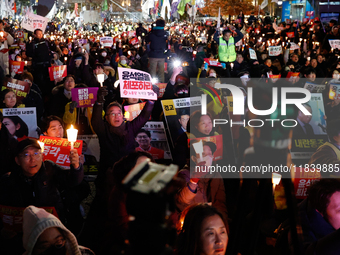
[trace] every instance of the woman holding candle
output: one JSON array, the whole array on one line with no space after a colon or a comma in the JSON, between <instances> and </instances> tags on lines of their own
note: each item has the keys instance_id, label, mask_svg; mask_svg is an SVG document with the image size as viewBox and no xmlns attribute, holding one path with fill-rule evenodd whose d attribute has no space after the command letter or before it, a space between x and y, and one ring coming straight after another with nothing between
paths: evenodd
<instances>
[{"instance_id":1,"label":"woman holding candle","mask_svg":"<svg viewBox=\"0 0 340 255\"><path fill-rule=\"evenodd\" d=\"M8 50L9 46L13 44L14 40L12 36L8 33L4 31L4 21L2 20L0 20L0 66L3 70L5 75L8 75L9 73L9 59Z\"/></svg>"}]
</instances>

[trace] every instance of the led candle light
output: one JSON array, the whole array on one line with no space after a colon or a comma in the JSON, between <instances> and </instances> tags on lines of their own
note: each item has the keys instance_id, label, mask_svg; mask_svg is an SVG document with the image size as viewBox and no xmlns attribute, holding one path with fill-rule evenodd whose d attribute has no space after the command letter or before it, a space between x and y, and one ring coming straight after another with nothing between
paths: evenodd
<instances>
[{"instance_id":1,"label":"led candle light","mask_svg":"<svg viewBox=\"0 0 340 255\"><path fill-rule=\"evenodd\" d=\"M44 143L39 141L38 140L38 144L39 144L41 148L41 151L43 154L44 150Z\"/></svg>"},{"instance_id":2,"label":"led candle light","mask_svg":"<svg viewBox=\"0 0 340 255\"><path fill-rule=\"evenodd\" d=\"M104 78L104 74L97 74L97 79L100 84L101 87L103 87Z\"/></svg>"},{"instance_id":3,"label":"led candle light","mask_svg":"<svg viewBox=\"0 0 340 255\"><path fill-rule=\"evenodd\" d=\"M192 144L194 149L197 155L198 153L199 155L199 160L200 162L203 161L203 143L201 139L199 142L195 143Z\"/></svg>"},{"instance_id":4,"label":"led candle light","mask_svg":"<svg viewBox=\"0 0 340 255\"><path fill-rule=\"evenodd\" d=\"M78 131L76 128L75 130L72 124L70 129L67 129L67 137L69 142L71 142L71 149L75 148L73 146L77 139L77 135Z\"/></svg>"},{"instance_id":5,"label":"led candle light","mask_svg":"<svg viewBox=\"0 0 340 255\"><path fill-rule=\"evenodd\" d=\"M64 61L66 62L67 61L67 57L64 57Z\"/></svg>"},{"instance_id":6,"label":"led candle light","mask_svg":"<svg viewBox=\"0 0 340 255\"><path fill-rule=\"evenodd\" d=\"M272 177L273 191L275 190L275 186L279 184L281 180L281 175L277 173L272 173Z\"/></svg>"},{"instance_id":7,"label":"led candle light","mask_svg":"<svg viewBox=\"0 0 340 255\"><path fill-rule=\"evenodd\" d=\"M234 64L235 63L230 63L231 69L232 70L233 70Z\"/></svg>"}]
</instances>

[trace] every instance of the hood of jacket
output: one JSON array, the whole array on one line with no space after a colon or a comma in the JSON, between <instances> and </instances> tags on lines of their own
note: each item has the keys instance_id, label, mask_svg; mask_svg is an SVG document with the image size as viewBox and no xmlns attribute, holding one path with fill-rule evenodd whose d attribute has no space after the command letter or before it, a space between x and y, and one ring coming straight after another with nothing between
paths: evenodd
<instances>
[{"instance_id":1,"label":"hood of jacket","mask_svg":"<svg viewBox=\"0 0 340 255\"><path fill-rule=\"evenodd\" d=\"M65 244L68 254L77 255L81 255L76 238L61 222L58 218L44 210L44 209L33 206L28 206L23 213L23 245L26 250L25 255L31 255L35 245L40 235L47 229L53 227L59 228L62 232L66 240Z\"/></svg>"}]
</instances>

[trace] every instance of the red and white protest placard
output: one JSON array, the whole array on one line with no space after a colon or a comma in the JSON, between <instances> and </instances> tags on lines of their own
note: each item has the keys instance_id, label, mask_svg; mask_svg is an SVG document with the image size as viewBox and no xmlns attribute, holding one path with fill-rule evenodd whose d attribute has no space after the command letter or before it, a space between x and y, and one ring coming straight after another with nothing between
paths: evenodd
<instances>
[{"instance_id":1,"label":"red and white protest placard","mask_svg":"<svg viewBox=\"0 0 340 255\"><path fill-rule=\"evenodd\" d=\"M279 56L282 52L282 47L280 46L269 46L268 48L269 56Z\"/></svg>"},{"instance_id":2,"label":"red and white protest placard","mask_svg":"<svg viewBox=\"0 0 340 255\"><path fill-rule=\"evenodd\" d=\"M19 43L19 45L21 49L22 50L26 50L26 44L24 43Z\"/></svg>"},{"instance_id":3,"label":"red and white protest placard","mask_svg":"<svg viewBox=\"0 0 340 255\"><path fill-rule=\"evenodd\" d=\"M63 167L66 169L70 169L69 153L70 155L71 144L67 139L61 138L51 137L45 136L41 136L39 140L44 143L44 147L43 154L44 160L50 160ZM74 144L74 150L75 148L80 156L82 153L82 147L83 141L81 140L77 140Z\"/></svg>"},{"instance_id":4,"label":"red and white protest placard","mask_svg":"<svg viewBox=\"0 0 340 255\"><path fill-rule=\"evenodd\" d=\"M22 21L21 26L22 28L32 32L34 32L35 29L40 29L44 32L46 28L48 22L48 18L37 15L30 12L27 12Z\"/></svg>"},{"instance_id":5,"label":"red and white protest placard","mask_svg":"<svg viewBox=\"0 0 340 255\"><path fill-rule=\"evenodd\" d=\"M287 80L290 82L291 82L295 83L299 77L300 73L301 72L288 72L286 79Z\"/></svg>"},{"instance_id":6,"label":"red and white protest placard","mask_svg":"<svg viewBox=\"0 0 340 255\"><path fill-rule=\"evenodd\" d=\"M100 44L104 47L112 47L113 43L113 38L111 37L101 37L100 40Z\"/></svg>"},{"instance_id":7,"label":"red and white protest placard","mask_svg":"<svg viewBox=\"0 0 340 255\"><path fill-rule=\"evenodd\" d=\"M135 37L136 35L136 31L128 31L128 36L131 37Z\"/></svg>"},{"instance_id":8,"label":"red and white protest placard","mask_svg":"<svg viewBox=\"0 0 340 255\"><path fill-rule=\"evenodd\" d=\"M330 84L329 97L329 99L333 100L340 99L340 84Z\"/></svg>"},{"instance_id":9,"label":"red and white protest placard","mask_svg":"<svg viewBox=\"0 0 340 255\"><path fill-rule=\"evenodd\" d=\"M22 74L24 70L25 62L23 61L15 61L9 60L10 68L10 73L14 72L14 73L18 74Z\"/></svg>"},{"instance_id":10,"label":"red and white protest placard","mask_svg":"<svg viewBox=\"0 0 340 255\"><path fill-rule=\"evenodd\" d=\"M295 32L287 32L286 34L288 38L293 38L295 36L294 33Z\"/></svg>"},{"instance_id":11,"label":"red and white protest placard","mask_svg":"<svg viewBox=\"0 0 340 255\"><path fill-rule=\"evenodd\" d=\"M17 31L17 37L20 38L24 38L24 32L20 30L21 31Z\"/></svg>"},{"instance_id":12,"label":"red and white protest placard","mask_svg":"<svg viewBox=\"0 0 340 255\"><path fill-rule=\"evenodd\" d=\"M328 40L331 48L334 49L340 49L340 40L338 39L330 39Z\"/></svg>"},{"instance_id":13,"label":"red and white protest placard","mask_svg":"<svg viewBox=\"0 0 340 255\"><path fill-rule=\"evenodd\" d=\"M49 76L51 81L53 81L59 78L66 77L67 75L67 66L65 65L61 66L53 66L48 68L49 72Z\"/></svg>"},{"instance_id":14,"label":"red and white protest placard","mask_svg":"<svg viewBox=\"0 0 340 255\"><path fill-rule=\"evenodd\" d=\"M144 99L157 100L157 95L152 89L151 75L149 73L134 69L118 67L118 71L120 84L120 94L122 98L135 98Z\"/></svg>"},{"instance_id":15,"label":"red and white protest placard","mask_svg":"<svg viewBox=\"0 0 340 255\"><path fill-rule=\"evenodd\" d=\"M128 42L132 45L134 45L139 43L139 40L137 38L133 38Z\"/></svg>"},{"instance_id":16,"label":"red and white protest placard","mask_svg":"<svg viewBox=\"0 0 340 255\"><path fill-rule=\"evenodd\" d=\"M207 20L206 23L206 25L211 26L212 25L212 21L211 20Z\"/></svg>"},{"instance_id":17,"label":"red and white protest placard","mask_svg":"<svg viewBox=\"0 0 340 255\"><path fill-rule=\"evenodd\" d=\"M30 90L30 84L24 81L22 81L6 77L3 85L1 90L7 89L5 88L11 89L15 92L17 99L21 100L26 97Z\"/></svg>"},{"instance_id":18,"label":"red and white protest placard","mask_svg":"<svg viewBox=\"0 0 340 255\"><path fill-rule=\"evenodd\" d=\"M300 49L300 46L298 44L291 42L290 45L290 50L293 50Z\"/></svg>"},{"instance_id":19,"label":"red and white protest placard","mask_svg":"<svg viewBox=\"0 0 340 255\"><path fill-rule=\"evenodd\" d=\"M281 74L277 75L269 75L269 78L272 79L273 84L274 83L281 78Z\"/></svg>"},{"instance_id":20,"label":"red and white protest placard","mask_svg":"<svg viewBox=\"0 0 340 255\"><path fill-rule=\"evenodd\" d=\"M156 85L159 89L159 94L158 98L162 98L165 92L165 91L167 84L168 83L157 83Z\"/></svg>"},{"instance_id":21,"label":"red and white protest placard","mask_svg":"<svg viewBox=\"0 0 340 255\"><path fill-rule=\"evenodd\" d=\"M315 170L315 172L309 171L313 169L308 169L297 167L295 168L294 185L295 195L297 199L304 199L308 196L306 194L307 190L312 183L321 178L321 173Z\"/></svg>"},{"instance_id":22,"label":"red and white protest placard","mask_svg":"<svg viewBox=\"0 0 340 255\"><path fill-rule=\"evenodd\" d=\"M222 67L222 65L219 61L214 59L204 58L204 61L210 66Z\"/></svg>"}]
</instances>

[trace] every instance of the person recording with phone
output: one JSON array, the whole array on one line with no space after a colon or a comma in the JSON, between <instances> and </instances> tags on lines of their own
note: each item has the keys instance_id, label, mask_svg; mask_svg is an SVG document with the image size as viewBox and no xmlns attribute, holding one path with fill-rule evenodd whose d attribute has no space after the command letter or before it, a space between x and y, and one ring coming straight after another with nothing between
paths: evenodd
<instances>
[{"instance_id":1,"label":"person recording with phone","mask_svg":"<svg viewBox=\"0 0 340 255\"><path fill-rule=\"evenodd\" d=\"M5 75L8 75L9 73L9 64L8 47L13 44L14 40L12 36L8 33L4 31L4 21L2 20L0 20L0 65L3 70Z\"/></svg>"}]
</instances>

